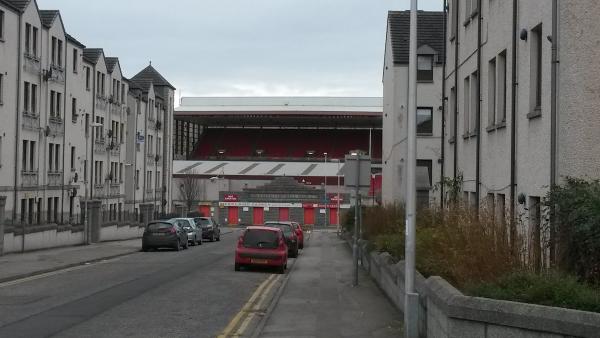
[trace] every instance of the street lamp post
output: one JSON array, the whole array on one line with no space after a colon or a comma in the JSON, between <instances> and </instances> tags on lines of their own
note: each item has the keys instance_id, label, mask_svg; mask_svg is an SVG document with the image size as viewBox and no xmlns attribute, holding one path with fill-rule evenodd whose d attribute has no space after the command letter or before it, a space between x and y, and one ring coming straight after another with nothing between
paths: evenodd
<instances>
[{"instance_id":1,"label":"street lamp post","mask_svg":"<svg viewBox=\"0 0 600 338\"><path fill-rule=\"evenodd\" d=\"M336 173L337 179L337 230L338 236L341 232L341 228L340 209L340 177L339 173L340 169L340 159L332 159L332 161L337 163L337 169Z\"/></svg>"}]
</instances>

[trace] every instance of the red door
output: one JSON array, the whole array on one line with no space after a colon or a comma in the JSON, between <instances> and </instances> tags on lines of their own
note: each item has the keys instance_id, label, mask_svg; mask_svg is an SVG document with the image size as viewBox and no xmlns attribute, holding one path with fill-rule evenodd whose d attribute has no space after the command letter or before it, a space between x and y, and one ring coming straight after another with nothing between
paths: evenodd
<instances>
[{"instance_id":1,"label":"red door","mask_svg":"<svg viewBox=\"0 0 600 338\"><path fill-rule=\"evenodd\" d=\"M201 205L199 209L200 214L204 217L209 217L211 216L211 212L210 207L209 205Z\"/></svg>"},{"instance_id":2,"label":"red door","mask_svg":"<svg viewBox=\"0 0 600 338\"><path fill-rule=\"evenodd\" d=\"M338 215L337 208L330 208L329 211L329 224L332 225L338 225Z\"/></svg>"},{"instance_id":3,"label":"red door","mask_svg":"<svg viewBox=\"0 0 600 338\"><path fill-rule=\"evenodd\" d=\"M313 208L305 208L304 211L304 224L309 225L314 225L315 221L315 209Z\"/></svg>"},{"instance_id":4,"label":"red door","mask_svg":"<svg viewBox=\"0 0 600 338\"><path fill-rule=\"evenodd\" d=\"M253 210L253 224L256 225L260 225L264 224L264 209L261 207L254 207Z\"/></svg>"},{"instance_id":5,"label":"red door","mask_svg":"<svg viewBox=\"0 0 600 338\"><path fill-rule=\"evenodd\" d=\"M238 207L233 207L233 206L228 208L228 224L231 225L238 225Z\"/></svg>"},{"instance_id":6,"label":"red door","mask_svg":"<svg viewBox=\"0 0 600 338\"><path fill-rule=\"evenodd\" d=\"M279 221L289 221L289 208L279 208Z\"/></svg>"}]
</instances>

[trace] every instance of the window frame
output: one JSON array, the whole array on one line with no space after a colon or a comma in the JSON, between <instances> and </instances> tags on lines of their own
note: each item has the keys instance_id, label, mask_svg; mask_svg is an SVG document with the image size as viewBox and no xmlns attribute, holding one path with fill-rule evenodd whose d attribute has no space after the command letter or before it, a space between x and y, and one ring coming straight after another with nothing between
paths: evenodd
<instances>
[{"instance_id":1,"label":"window frame","mask_svg":"<svg viewBox=\"0 0 600 338\"><path fill-rule=\"evenodd\" d=\"M417 111L416 113L417 117L415 123L417 123L417 136L432 136L433 134L433 107L417 107ZM418 119L420 110L421 111L428 111L429 113L431 124L430 131L422 132L424 131L419 131L419 126Z\"/></svg>"},{"instance_id":2,"label":"window frame","mask_svg":"<svg viewBox=\"0 0 600 338\"><path fill-rule=\"evenodd\" d=\"M433 82L433 78L434 64L435 59L433 54L421 54L417 56L417 82ZM419 60L425 58L426 58L430 60L430 69L419 69L419 64L420 66Z\"/></svg>"}]
</instances>

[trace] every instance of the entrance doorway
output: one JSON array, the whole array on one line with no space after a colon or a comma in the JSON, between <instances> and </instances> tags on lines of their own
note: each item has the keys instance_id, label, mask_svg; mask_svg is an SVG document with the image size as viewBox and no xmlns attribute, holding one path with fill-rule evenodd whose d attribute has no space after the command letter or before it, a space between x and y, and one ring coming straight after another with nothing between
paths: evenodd
<instances>
[{"instance_id":1,"label":"entrance doorway","mask_svg":"<svg viewBox=\"0 0 600 338\"><path fill-rule=\"evenodd\" d=\"M228 210L228 224L231 225L237 225L239 224L238 217L238 211L239 211L238 207L229 207Z\"/></svg>"}]
</instances>

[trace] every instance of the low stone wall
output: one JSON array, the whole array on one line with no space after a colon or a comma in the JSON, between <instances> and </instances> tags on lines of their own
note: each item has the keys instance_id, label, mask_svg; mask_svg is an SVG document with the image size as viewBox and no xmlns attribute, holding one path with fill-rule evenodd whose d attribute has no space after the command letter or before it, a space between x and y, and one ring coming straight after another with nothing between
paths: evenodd
<instances>
[{"instance_id":1,"label":"low stone wall","mask_svg":"<svg viewBox=\"0 0 600 338\"><path fill-rule=\"evenodd\" d=\"M20 226L6 227L4 233L4 242L2 254L45 249L70 246L81 245L85 244L85 234L82 226L59 225L51 224L47 225L33 226L29 225L25 227L25 237L23 242L23 230ZM100 230L100 241L110 241L132 239L141 237L144 228L139 224L110 224L103 226ZM23 250L23 243L26 248Z\"/></svg>"},{"instance_id":2,"label":"low stone wall","mask_svg":"<svg viewBox=\"0 0 600 338\"><path fill-rule=\"evenodd\" d=\"M443 338L481 337L486 338L523 338L600 337L600 314L560 308L466 296L439 276L426 279L417 272L415 286L420 297L419 318L420 337ZM362 242L359 246L362 265L392 302L402 311L404 310L404 262L394 263L389 253L379 253L367 250L368 243Z\"/></svg>"}]
</instances>

